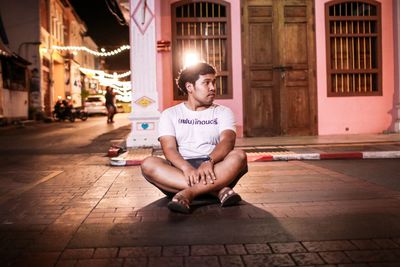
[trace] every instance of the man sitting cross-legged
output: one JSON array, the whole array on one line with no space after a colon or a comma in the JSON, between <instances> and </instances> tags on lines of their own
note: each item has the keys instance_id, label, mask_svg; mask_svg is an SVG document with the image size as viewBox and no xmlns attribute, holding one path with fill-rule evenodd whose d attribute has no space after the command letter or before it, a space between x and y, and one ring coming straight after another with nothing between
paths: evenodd
<instances>
[{"instance_id":1,"label":"man sitting cross-legged","mask_svg":"<svg viewBox=\"0 0 400 267\"><path fill-rule=\"evenodd\" d=\"M247 171L247 163L245 151L239 150L234 150L236 136L235 121L232 111L226 107L213 103L216 91L215 83L216 79L216 71L211 65L201 62L183 69L176 81L179 89L189 96L187 101L167 109L162 113L159 124L159 140L166 160L158 157L149 157L144 160L141 166L144 177L172 199L168 204L168 208L173 211L190 213L190 204L193 199L201 195L210 194L218 197L222 207L237 204L241 199L240 195L231 190L238 181Z\"/></svg>"}]
</instances>

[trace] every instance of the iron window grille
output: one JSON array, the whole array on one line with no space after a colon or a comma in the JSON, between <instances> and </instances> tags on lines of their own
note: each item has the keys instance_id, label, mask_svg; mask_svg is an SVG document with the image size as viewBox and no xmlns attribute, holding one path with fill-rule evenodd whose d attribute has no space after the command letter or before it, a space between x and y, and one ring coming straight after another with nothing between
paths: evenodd
<instances>
[{"instance_id":1,"label":"iron window grille","mask_svg":"<svg viewBox=\"0 0 400 267\"><path fill-rule=\"evenodd\" d=\"M217 69L216 90L216 98L224 98L222 99L232 98L231 58L230 11L230 6L228 2L215 0L207 1L196 1L191 0L187 1L180 1L172 5L172 19L173 43L172 47L173 63L173 77L177 77L179 72L184 66L184 58L186 53L196 53L199 57L199 59L213 65ZM181 100L186 98L174 83L174 100Z\"/></svg>"},{"instance_id":2,"label":"iron window grille","mask_svg":"<svg viewBox=\"0 0 400 267\"><path fill-rule=\"evenodd\" d=\"M380 3L371 0L357 1L352 1L338 0L325 4L327 47L327 60L328 96L371 96L382 95L381 29L381 8Z\"/></svg>"}]
</instances>

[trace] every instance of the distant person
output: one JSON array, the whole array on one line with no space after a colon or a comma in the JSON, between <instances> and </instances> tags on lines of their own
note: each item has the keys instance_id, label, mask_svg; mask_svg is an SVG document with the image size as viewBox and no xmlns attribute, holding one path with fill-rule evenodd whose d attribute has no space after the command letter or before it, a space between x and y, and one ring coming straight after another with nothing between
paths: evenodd
<instances>
[{"instance_id":1,"label":"distant person","mask_svg":"<svg viewBox=\"0 0 400 267\"><path fill-rule=\"evenodd\" d=\"M192 200L201 195L212 195L218 198L222 206L234 205L241 201L241 196L232 190L243 174L247 173L247 164L246 155L243 150L234 150L236 135L235 119L232 111L227 107L213 103L216 93L216 70L211 65L202 62L183 69L176 81L180 90L189 96L187 101L167 109L162 113L159 123L159 138L166 160L159 157L149 157L144 160L141 166L142 172L145 178L172 199L168 204L169 209L176 212L189 213Z\"/></svg>"},{"instance_id":2,"label":"distant person","mask_svg":"<svg viewBox=\"0 0 400 267\"><path fill-rule=\"evenodd\" d=\"M56 113L60 113L63 105L61 98L62 97L58 97L57 101L54 106L54 110Z\"/></svg>"},{"instance_id":3,"label":"distant person","mask_svg":"<svg viewBox=\"0 0 400 267\"><path fill-rule=\"evenodd\" d=\"M105 104L108 112L107 117L107 123L114 123L114 121L113 119L116 112L115 99L115 93L113 92L113 88L109 87L106 87L106 92L105 96L106 102Z\"/></svg>"},{"instance_id":4,"label":"distant person","mask_svg":"<svg viewBox=\"0 0 400 267\"><path fill-rule=\"evenodd\" d=\"M64 113L65 118L67 116L71 116L73 107L72 100L71 96L67 96L67 99L64 99L62 102L62 103L64 110L65 115Z\"/></svg>"}]
</instances>

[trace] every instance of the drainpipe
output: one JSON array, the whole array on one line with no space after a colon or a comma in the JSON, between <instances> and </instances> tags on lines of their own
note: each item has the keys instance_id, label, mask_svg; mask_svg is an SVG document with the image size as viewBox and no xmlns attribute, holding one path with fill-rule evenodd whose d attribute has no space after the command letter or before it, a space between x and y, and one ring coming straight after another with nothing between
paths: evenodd
<instances>
[{"instance_id":1,"label":"drainpipe","mask_svg":"<svg viewBox=\"0 0 400 267\"><path fill-rule=\"evenodd\" d=\"M46 114L50 116L51 114L52 109L53 105L52 101L53 97L53 83L54 85L53 78L53 53L54 51L52 47L53 43L52 41L53 31L52 16L51 1L53 0L48 0L47 5L48 3L48 11L49 17L48 15L49 35L49 50L50 54L49 71L49 82L48 80L49 96L50 114Z\"/></svg>"}]
</instances>

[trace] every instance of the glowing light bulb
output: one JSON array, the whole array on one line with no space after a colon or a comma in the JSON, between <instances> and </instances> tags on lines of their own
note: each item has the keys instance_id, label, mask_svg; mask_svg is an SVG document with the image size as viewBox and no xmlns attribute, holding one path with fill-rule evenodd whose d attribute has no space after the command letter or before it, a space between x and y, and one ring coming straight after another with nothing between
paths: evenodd
<instances>
[{"instance_id":1,"label":"glowing light bulb","mask_svg":"<svg viewBox=\"0 0 400 267\"><path fill-rule=\"evenodd\" d=\"M187 52L184 56L184 60L183 65L185 69L187 67L193 65L199 62L200 61L199 58L198 54L193 52Z\"/></svg>"}]
</instances>

